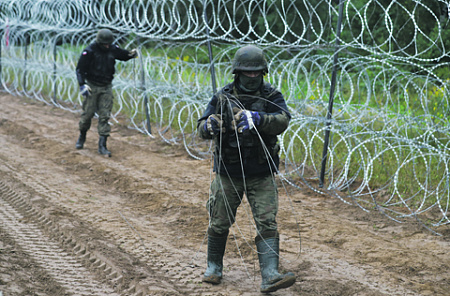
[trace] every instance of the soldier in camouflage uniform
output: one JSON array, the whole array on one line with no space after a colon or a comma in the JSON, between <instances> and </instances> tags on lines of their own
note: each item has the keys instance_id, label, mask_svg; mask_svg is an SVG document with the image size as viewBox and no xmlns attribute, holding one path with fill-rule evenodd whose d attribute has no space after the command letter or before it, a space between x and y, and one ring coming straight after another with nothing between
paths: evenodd
<instances>
[{"instance_id":1,"label":"soldier in camouflage uniform","mask_svg":"<svg viewBox=\"0 0 450 296\"><path fill-rule=\"evenodd\" d=\"M78 62L76 69L76 75L80 88L80 92L84 99L82 107L83 110L79 124L80 135L76 143L76 149L82 149L86 140L86 134L91 125L91 121L95 114L98 113L98 131L99 137L98 152L103 155L111 156L111 152L107 149L106 144L107 138L110 134L109 120L113 104L112 82L115 71L115 60L125 61L137 57L137 53L136 48L130 51L120 48L115 44L113 44L114 38L113 33L107 29L102 29L97 32L96 41L83 50Z\"/></svg>"},{"instance_id":2,"label":"soldier in camouflage uniform","mask_svg":"<svg viewBox=\"0 0 450 296\"><path fill-rule=\"evenodd\" d=\"M211 184L210 196L207 202L207 208L209 215L207 268L202 281L218 285L222 280L223 260L229 229L235 221L236 212L245 195L251 207L256 227L257 234L255 241L257 248L262 279L261 292L268 293L293 285L296 279L293 273L280 274L278 270L279 260L279 234L277 230L278 193L274 177L278 170L279 162L279 147L276 137L287 128L291 117L282 94L268 83L264 81L264 76L268 71L267 61L262 50L255 46L249 45L241 48L236 52L232 67L234 81L224 87L213 96L197 125L199 135L204 139L213 139L215 143L214 164L215 178Z\"/></svg>"}]
</instances>

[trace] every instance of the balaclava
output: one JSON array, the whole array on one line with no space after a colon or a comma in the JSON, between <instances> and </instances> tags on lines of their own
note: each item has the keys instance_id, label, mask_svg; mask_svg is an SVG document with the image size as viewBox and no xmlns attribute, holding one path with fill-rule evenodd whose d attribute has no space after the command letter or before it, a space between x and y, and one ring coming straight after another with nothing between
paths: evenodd
<instances>
[{"instance_id":1,"label":"balaclava","mask_svg":"<svg viewBox=\"0 0 450 296\"><path fill-rule=\"evenodd\" d=\"M260 87L263 82L263 75L261 74L255 77L249 77L241 73L237 73L237 79L238 87L242 90L247 93L251 93L257 91Z\"/></svg>"}]
</instances>

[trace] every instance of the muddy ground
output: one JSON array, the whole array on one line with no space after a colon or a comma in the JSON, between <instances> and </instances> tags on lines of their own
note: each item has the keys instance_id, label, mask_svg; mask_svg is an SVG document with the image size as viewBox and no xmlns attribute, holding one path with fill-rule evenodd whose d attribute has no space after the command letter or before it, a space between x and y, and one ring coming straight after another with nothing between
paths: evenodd
<instances>
[{"instance_id":1,"label":"muddy ground","mask_svg":"<svg viewBox=\"0 0 450 296\"><path fill-rule=\"evenodd\" d=\"M75 150L74 145L78 134L77 127L79 115L39 102L2 93L0 97L0 294L5 296L24 295L259 295L260 276L249 209L245 203L239 210L237 225L233 226L227 245L223 284L214 286L200 282L206 259L206 233L208 218L205 207L211 175L210 160L194 160L179 146L166 144L156 135L154 139L127 128L125 124L114 124L108 145L113 157L106 158L97 154L96 119L83 150ZM450 227L442 226L436 230L443 236L435 235L414 222L398 224L375 212L368 213L330 197L318 195L308 191L280 186L279 230L281 234L281 270L289 270L297 274L297 281L292 288L278 291L272 295L450 295Z\"/></svg>"}]
</instances>

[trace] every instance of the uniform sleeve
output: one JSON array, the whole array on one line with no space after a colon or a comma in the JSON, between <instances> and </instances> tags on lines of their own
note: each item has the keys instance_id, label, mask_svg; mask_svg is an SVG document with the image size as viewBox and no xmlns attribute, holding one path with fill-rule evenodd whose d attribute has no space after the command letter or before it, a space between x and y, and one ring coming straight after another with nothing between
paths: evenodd
<instances>
[{"instance_id":1,"label":"uniform sleeve","mask_svg":"<svg viewBox=\"0 0 450 296\"><path fill-rule=\"evenodd\" d=\"M80 86L86 84L86 77L89 67L90 61L92 56L91 52L85 49L82 53L80 57L76 68L76 72L77 80Z\"/></svg>"},{"instance_id":2,"label":"uniform sleeve","mask_svg":"<svg viewBox=\"0 0 450 296\"><path fill-rule=\"evenodd\" d=\"M278 135L282 133L287 129L291 116L288 110L286 103L282 94L278 91L274 91L274 93L272 94L270 102L267 108L267 112L261 112L261 121L258 130L268 135Z\"/></svg>"},{"instance_id":3,"label":"uniform sleeve","mask_svg":"<svg viewBox=\"0 0 450 296\"><path fill-rule=\"evenodd\" d=\"M114 46L114 55L115 59L123 61L127 61L133 58L129 55L130 53L129 51L121 48L117 45L115 44L111 46Z\"/></svg>"}]
</instances>

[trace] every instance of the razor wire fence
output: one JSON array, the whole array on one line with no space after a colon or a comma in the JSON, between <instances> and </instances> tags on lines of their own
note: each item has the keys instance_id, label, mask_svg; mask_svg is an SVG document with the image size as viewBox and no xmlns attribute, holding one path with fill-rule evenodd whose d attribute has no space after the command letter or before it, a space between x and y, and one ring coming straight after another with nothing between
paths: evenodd
<instances>
[{"instance_id":1,"label":"razor wire fence","mask_svg":"<svg viewBox=\"0 0 450 296\"><path fill-rule=\"evenodd\" d=\"M399 222L413 217L432 229L449 224L450 189L449 184L449 60L449 1L437 0L418 1L382 0L207 0L199 1L177 0L94 1L82 0L0 0L0 24L1 34L0 79L3 90L15 95L25 96L75 112L80 112L81 100L75 74L75 68L81 51L95 40L95 34L101 27L114 31L117 44L124 48L138 48L140 58L124 63L117 63L113 86L116 102L112 116L113 124L124 118L128 126L150 136L158 135L167 143L183 145L192 157L202 159L211 155L210 146L196 135L196 124L215 89L232 80L231 63L235 51L244 44L256 44L266 51L269 64L268 81L283 92L293 118L288 128L280 137L284 166L279 175L295 187L307 187L321 194L330 194L345 202L355 204L368 211L376 209ZM334 95L330 95L332 71L337 67ZM321 167L324 160L321 152L325 146L327 154L325 172ZM331 115L327 110L330 99L334 104ZM320 184L320 174L325 174L325 187ZM342 34L336 34L339 20ZM337 65L333 63L334 54L338 54ZM330 135L329 142L323 138L328 131ZM342 19L338 18L342 6Z\"/></svg>"}]
</instances>

